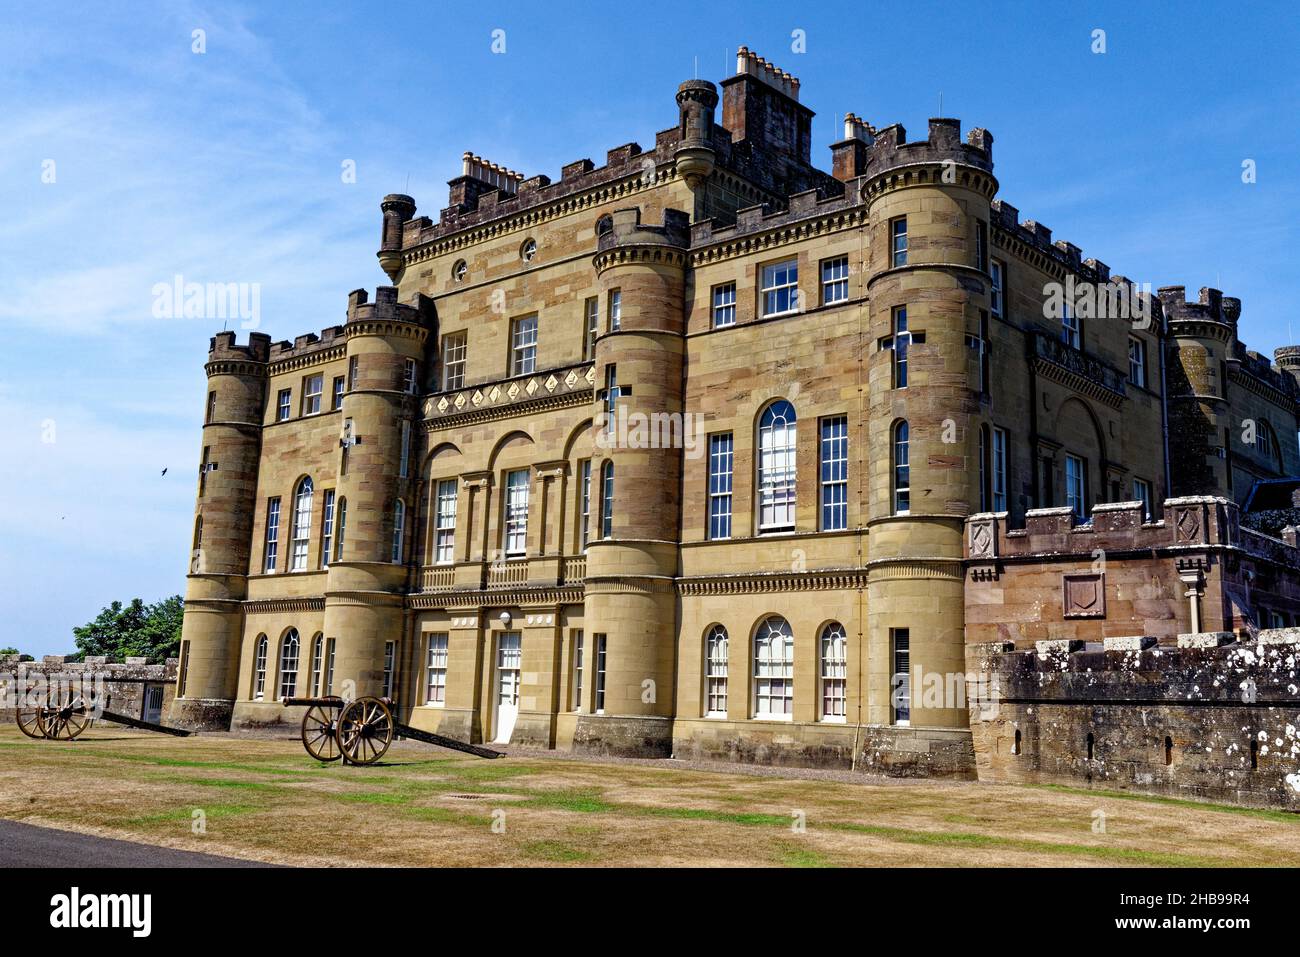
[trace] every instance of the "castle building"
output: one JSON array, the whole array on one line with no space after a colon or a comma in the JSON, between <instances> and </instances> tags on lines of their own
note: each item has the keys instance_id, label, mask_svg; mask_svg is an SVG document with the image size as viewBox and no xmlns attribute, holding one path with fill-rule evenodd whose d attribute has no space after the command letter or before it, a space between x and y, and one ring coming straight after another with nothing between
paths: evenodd
<instances>
[{"instance_id":1,"label":"castle building","mask_svg":"<svg viewBox=\"0 0 1300 957\"><path fill-rule=\"evenodd\" d=\"M170 719L190 727L252 728L298 721L280 699L311 694L391 695L404 722L462 739L642 756L681 754L930 773L969 773L975 766L968 702L922 693L909 676L966 674L972 644L1147 637L1300 625L1300 587L1287 542L1271 538L1270 591L1258 598L1223 588L1193 607L1181 579L1143 571L1179 556L1166 515L1193 499L1235 522L1255 483L1300 474L1300 348L1280 349L1275 366L1237 339L1241 303L1212 289L1145 291L998 198L991 133L935 118L922 139L848 115L826 173L811 161L811 116L797 79L742 47L732 77L681 83L675 120L647 150L632 142L562 167L559 179L527 177L469 153L436 219L403 194L384 197L379 262L393 284L349 294L345 323L287 342L222 333L213 338L179 677ZM1119 517L1135 538L1108 559L1154 589L1145 604L1094 581L1111 612L1071 618L1087 585L1016 604L997 583L1060 581L1060 555L1016 552L1016 529L1053 527L1073 569L1087 534Z\"/></svg>"}]
</instances>

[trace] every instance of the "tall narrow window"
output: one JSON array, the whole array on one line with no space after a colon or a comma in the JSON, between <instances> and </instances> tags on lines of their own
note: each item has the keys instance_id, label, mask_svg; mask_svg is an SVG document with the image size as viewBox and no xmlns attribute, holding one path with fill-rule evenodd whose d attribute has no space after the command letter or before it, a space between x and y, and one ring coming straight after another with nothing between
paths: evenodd
<instances>
[{"instance_id":1,"label":"tall narrow window","mask_svg":"<svg viewBox=\"0 0 1300 957\"><path fill-rule=\"evenodd\" d=\"M848 273L848 257L838 257L833 259L823 261L821 265L821 277L822 305L829 305L846 301L849 296Z\"/></svg>"},{"instance_id":2,"label":"tall narrow window","mask_svg":"<svg viewBox=\"0 0 1300 957\"><path fill-rule=\"evenodd\" d=\"M457 480L451 479L438 482L436 496L435 537L435 564L450 564L454 559L454 544L457 510Z\"/></svg>"},{"instance_id":3,"label":"tall narrow window","mask_svg":"<svg viewBox=\"0 0 1300 957\"><path fill-rule=\"evenodd\" d=\"M910 721L910 631L906 628L891 628L892 660L893 667L891 700L893 723L897 725L908 725Z\"/></svg>"},{"instance_id":4,"label":"tall narrow window","mask_svg":"<svg viewBox=\"0 0 1300 957\"><path fill-rule=\"evenodd\" d=\"M822 531L847 530L847 481L848 475L847 416L834 416L821 420L820 451L820 498Z\"/></svg>"},{"instance_id":5,"label":"tall narrow window","mask_svg":"<svg viewBox=\"0 0 1300 957\"><path fill-rule=\"evenodd\" d=\"M514 376L534 373L536 369L538 334L538 317L534 315L514 320L512 327L512 345L510 375Z\"/></svg>"},{"instance_id":6,"label":"tall narrow window","mask_svg":"<svg viewBox=\"0 0 1300 957\"><path fill-rule=\"evenodd\" d=\"M507 556L513 557L525 555L527 546L527 528L529 504L529 469L510 471L507 475L506 489L505 528L505 551Z\"/></svg>"},{"instance_id":7,"label":"tall narrow window","mask_svg":"<svg viewBox=\"0 0 1300 957\"><path fill-rule=\"evenodd\" d=\"M291 407L291 389L283 389L278 391L277 406L277 421L284 421L290 419Z\"/></svg>"},{"instance_id":8,"label":"tall narrow window","mask_svg":"<svg viewBox=\"0 0 1300 957\"><path fill-rule=\"evenodd\" d=\"M616 290L609 291L608 308L608 328L610 332L617 331L621 328L621 290Z\"/></svg>"},{"instance_id":9,"label":"tall narrow window","mask_svg":"<svg viewBox=\"0 0 1300 957\"><path fill-rule=\"evenodd\" d=\"M382 679L382 697L391 698L393 694L396 663L396 641L386 641L384 648L384 667Z\"/></svg>"},{"instance_id":10,"label":"tall narrow window","mask_svg":"<svg viewBox=\"0 0 1300 957\"><path fill-rule=\"evenodd\" d=\"M614 465L612 461L607 460L602 464L601 483L601 537L606 539L612 537L612 520L614 504Z\"/></svg>"},{"instance_id":11,"label":"tall narrow window","mask_svg":"<svg viewBox=\"0 0 1300 957\"><path fill-rule=\"evenodd\" d=\"M264 634L258 636L255 648L254 667L252 695L252 700L263 700L265 695L268 649L268 638Z\"/></svg>"},{"instance_id":12,"label":"tall narrow window","mask_svg":"<svg viewBox=\"0 0 1300 957\"><path fill-rule=\"evenodd\" d=\"M353 356L349 359L348 372L348 391L355 391L357 387L359 368L359 356Z\"/></svg>"},{"instance_id":13,"label":"tall narrow window","mask_svg":"<svg viewBox=\"0 0 1300 957\"><path fill-rule=\"evenodd\" d=\"M401 426L401 437L399 471L399 478L408 478L411 453L411 423L409 419L403 419Z\"/></svg>"},{"instance_id":14,"label":"tall narrow window","mask_svg":"<svg viewBox=\"0 0 1300 957\"><path fill-rule=\"evenodd\" d=\"M1145 388L1147 383L1146 360L1146 345L1142 340L1135 337L1129 337L1129 382L1137 387Z\"/></svg>"},{"instance_id":15,"label":"tall narrow window","mask_svg":"<svg viewBox=\"0 0 1300 957\"><path fill-rule=\"evenodd\" d=\"M778 400L765 410L760 421L758 475L759 497L759 532L781 531L793 529L795 524L796 477L796 417L794 407L786 400Z\"/></svg>"},{"instance_id":16,"label":"tall narrow window","mask_svg":"<svg viewBox=\"0 0 1300 957\"><path fill-rule=\"evenodd\" d=\"M581 466L580 491L581 501L580 505L581 521L581 546L585 550L589 541L590 531L591 483L592 464L589 459L583 461Z\"/></svg>"},{"instance_id":17,"label":"tall narrow window","mask_svg":"<svg viewBox=\"0 0 1300 957\"><path fill-rule=\"evenodd\" d=\"M277 568L279 519L281 501L279 497L275 497L268 500L263 570L267 574L274 574Z\"/></svg>"},{"instance_id":18,"label":"tall narrow window","mask_svg":"<svg viewBox=\"0 0 1300 957\"><path fill-rule=\"evenodd\" d=\"M754 654L754 718L788 720L792 719L794 680L794 639L790 627L784 618L774 616L767 619L761 624L755 637Z\"/></svg>"},{"instance_id":19,"label":"tall narrow window","mask_svg":"<svg viewBox=\"0 0 1300 957\"><path fill-rule=\"evenodd\" d=\"M397 564L402 562L405 519L405 506L403 500L399 499L395 502L394 509L393 534L391 546L391 562Z\"/></svg>"},{"instance_id":20,"label":"tall narrow window","mask_svg":"<svg viewBox=\"0 0 1300 957\"><path fill-rule=\"evenodd\" d=\"M321 681L323 673L324 659L324 635L318 632L313 640L310 679L310 684L308 690L309 695L318 695L323 693L321 689Z\"/></svg>"},{"instance_id":21,"label":"tall narrow window","mask_svg":"<svg viewBox=\"0 0 1300 957\"><path fill-rule=\"evenodd\" d=\"M605 378L604 403L607 417L612 418L616 415L617 407L617 401L621 393L617 381L617 364L611 363L605 366L606 374Z\"/></svg>"},{"instance_id":22,"label":"tall narrow window","mask_svg":"<svg viewBox=\"0 0 1300 957\"><path fill-rule=\"evenodd\" d=\"M191 565L191 574L198 574L201 570L201 556L203 525L203 517L201 514L196 517L194 530Z\"/></svg>"},{"instance_id":23,"label":"tall narrow window","mask_svg":"<svg viewBox=\"0 0 1300 957\"><path fill-rule=\"evenodd\" d=\"M466 348L467 336L465 332L443 335L442 363L443 367L443 390L447 391L462 388L464 384L466 363Z\"/></svg>"},{"instance_id":24,"label":"tall narrow window","mask_svg":"<svg viewBox=\"0 0 1300 957\"><path fill-rule=\"evenodd\" d=\"M217 392L213 391L208 394L207 406L205 420L206 423L210 423L215 420L217 396Z\"/></svg>"},{"instance_id":25,"label":"tall narrow window","mask_svg":"<svg viewBox=\"0 0 1300 957\"><path fill-rule=\"evenodd\" d=\"M334 376L332 386L332 410L340 410L342 407L346 381L344 376Z\"/></svg>"},{"instance_id":26,"label":"tall narrow window","mask_svg":"<svg viewBox=\"0 0 1300 957\"><path fill-rule=\"evenodd\" d=\"M596 341L599 331L599 318L598 297L590 297L585 300L584 308L585 330L583 358L588 361L594 358Z\"/></svg>"},{"instance_id":27,"label":"tall narrow window","mask_svg":"<svg viewBox=\"0 0 1300 957\"><path fill-rule=\"evenodd\" d=\"M712 540L731 538L732 514L733 466L733 436L730 432L709 436L708 538Z\"/></svg>"},{"instance_id":28,"label":"tall narrow window","mask_svg":"<svg viewBox=\"0 0 1300 957\"><path fill-rule=\"evenodd\" d=\"M1073 512L1077 520L1082 523L1088 520L1086 497L1086 488L1084 463L1081 458L1071 455L1067 455L1065 460L1066 472L1066 504Z\"/></svg>"},{"instance_id":29,"label":"tall narrow window","mask_svg":"<svg viewBox=\"0 0 1300 957\"><path fill-rule=\"evenodd\" d=\"M978 430L978 449L977 453L979 496L979 509L981 513L989 511L991 506L991 442L988 425L981 425Z\"/></svg>"},{"instance_id":30,"label":"tall narrow window","mask_svg":"<svg viewBox=\"0 0 1300 957\"><path fill-rule=\"evenodd\" d=\"M595 669L595 684L594 711L598 714L604 713L605 705L606 677L606 634L596 634L595 639L595 650L596 654Z\"/></svg>"},{"instance_id":31,"label":"tall narrow window","mask_svg":"<svg viewBox=\"0 0 1300 957\"><path fill-rule=\"evenodd\" d=\"M1064 343L1076 349L1081 349L1081 329L1078 317L1076 316L1070 303L1066 302L1062 304L1062 323L1061 338Z\"/></svg>"},{"instance_id":32,"label":"tall narrow window","mask_svg":"<svg viewBox=\"0 0 1300 957\"><path fill-rule=\"evenodd\" d=\"M978 368L977 391L983 395L987 395L990 391L991 383L991 357L989 320L988 313L984 310L980 310L980 325L978 337L974 337L971 345L977 354Z\"/></svg>"},{"instance_id":33,"label":"tall narrow window","mask_svg":"<svg viewBox=\"0 0 1300 957\"><path fill-rule=\"evenodd\" d=\"M332 694L333 682L335 670L336 650L336 642L334 638L330 638L327 642L326 661L323 685L322 690L322 694L326 696Z\"/></svg>"},{"instance_id":34,"label":"tall narrow window","mask_svg":"<svg viewBox=\"0 0 1300 957\"><path fill-rule=\"evenodd\" d=\"M891 266L896 268L907 264L908 248L907 223L906 217L898 217L890 222L891 248Z\"/></svg>"},{"instance_id":35,"label":"tall narrow window","mask_svg":"<svg viewBox=\"0 0 1300 957\"><path fill-rule=\"evenodd\" d=\"M184 640L180 643L178 671L176 694L177 697L185 697L187 685L187 678L189 659L190 644L189 640Z\"/></svg>"},{"instance_id":36,"label":"tall narrow window","mask_svg":"<svg viewBox=\"0 0 1300 957\"><path fill-rule=\"evenodd\" d=\"M847 649L847 639L844 627L839 622L832 622L823 629L820 639L820 654L821 714L822 720L830 722L842 722L846 720Z\"/></svg>"},{"instance_id":37,"label":"tall narrow window","mask_svg":"<svg viewBox=\"0 0 1300 957\"><path fill-rule=\"evenodd\" d=\"M1007 512L1007 462L1008 434L1006 430L1001 428L993 428L992 433L991 475L992 493L992 509L996 512Z\"/></svg>"},{"instance_id":38,"label":"tall narrow window","mask_svg":"<svg viewBox=\"0 0 1300 957\"><path fill-rule=\"evenodd\" d=\"M985 222L981 220L977 220L976 227L976 265L980 270L988 271L988 257L987 226Z\"/></svg>"},{"instance_id":39,"label":"tall narrow window","mask_svg":"<svg viewBox=\"0 0 1300 957\"><path fill-rule=\"evenodd\" d=\"M345 498L340 498L338 505L337 530L336 537L334 560L342 560L344 541L346 526L346 517L347 511Z\"/></svg>"},{"instance_id":40,"label":"tall narrow window","mask_svg":"<svg viewBox=\"0 0 1300 957\"><path fill-rule=\"evenodd\" d=\"M313 484L310 477L304 477L300 482L295 494L291 548L290 571L300 571L307 569L313 500Z\"/></svg>"},{"instance_id":41,"label":"tall narrow window","mask_svg":"<svg viewBox=\"0 0 1300 957\"><path fill-rule=\"evenodd\" d=\"M1005 294L1004 287L1005 267L1003 262L993 259L990 266L991 280L990 311L994 317L1002 318L1004 314L1004 304Z\"/></svg>"},{"instance_id":42,"label":"tall narrow window","mask_svg":"<svg viewBox=\"0 0 1300 957\"><path fill-rule=\"evenodd\" d=\"M792 259L763 267L762 276L762 290L763 316L767 317L787 314L797 311L799 306L797 259Z\"/></svg>"},{"instance_id":43,"label":"tall narrow window","mask_svg":"<svg viewBox=\"0 0 1300 957\"><path fill-rule=\"evenodd\" d=\"M705 656L705 692L706 698L705 717L726 718L728 713L728 635L723 625L716 625L711 628L706 637Z\"/></svg>"},{"instance_id":44,"label":"tall narrow window","mask_svg":"<svg viewBox=\"0 0 1300 957\"><path fill-rule=\"evenodd\" d=\"M323 387L323 374L305 377L303 386L302 411L303 416L318 414L321 410Z\"/></svg>"},{"instance_id":45,"label":"tall narrow window","mask_svg":"<svg viewBox=\"0 0 1300 957\"><path fill-rule=\"evenodd\" d=\"M404 360L403 373L403 391L409 394L413 394L417 391L418 381L417 370L418 368L416 360L412 358L407 358Z\"/></svg>"},{"instance_id":46,"label":"tall narrow window","mask_svg":"<svg viewBox=\"0 0 1300 957\"><path fill-rule=\"evenodd\" d=\"M1145 480L1134 478L1133 483L1133 499L1142 503L1143 520L1148 522L1152 520L1152 484Z\"/></svg>"},{"instance_id":47,"label":"tall narrow window","mask_svg":"<svg viewBox=\"0 0 1300 957\"><path fill-rule=\"evenodd\" d=\"M894 307L892 319L893 333L891 340L893 364L893 388L905 388L908 383L908 353L911 340L911 335L908 328L907 310L905 306Z\"/></svg>"},{"instance_id":48,"label":"tall narrow window","mask_svg":"<svg viewBox=\"0 0 1300 957\"><path fill-rule=\"evenodd\" d=\"M895 424L893 440L893 465L892 469L893 485L893 510L896 515L908 514L910 510L910 430L906 419Z\"/></svg>"},{"instance_id":49,"label":"tall narrow window","mask_svg":"<svg viewBox=\"0 0 1300 957\"><path fill-rule=\"evenodd\" d=\"M444 633L433 633L428 636L426 667L426 678L425 701L426 705L441 706L445 705L447 667L448 659L448 635Z\"/></svg>"},{"instance_id":50,"label":"tall narrow window","mask_svg":"<svg viewBox=\"0 0 1300 957\"><path fill-rule=\"evenodd\" d=\"M204 446L199 476L199 489L198 493L201 498L205 494L206 488L207 476L210 470L210 458L211 450L210 446Z\"/></svg>"},{"instance_id":51,"label":"tall narrow window","mask_svg":"<svg viewBox=\"0 0 1300 957\"><path fill-rule=\"evenodd\" d=\"M712 328L718 328L728 327L735 324L736 316L736 284L732 282L714 286L712 293Z\"/></svg>"},{"instance_id":52,"label":"tall narrow window","mask_svg":"<svg viewBox=\"0 0 1300 957\"><path fill-rule=\"evenodd\" d=\"M571 710L575 712L582 712L584 636L583 630L579 629L573 632L572 643L572 670L573 668Z\"/></svg>"},{"instance_id":53,"label":"tall narrow window","mask_svg":"<svg viewBox=\"0 0 1300 957\"><path fill-rule=\"evenodd\" d=\"M299 633L294 629L290 629L283 638L280 659L280 678L279 699L292 698L296 692L300 650Z\"/></svg>"},{"instance_id":54,"label":"tall narrow window","mask_svg":"<svg viewBox=\"0 0 1300 957\"><path fill-rule=\"evenodd\" d=\"M329 489L324 492L324 502L321 555L321 568L328 567L331 559L334 539L335 507L335 490Z\"/></svg>"}]
</instances>

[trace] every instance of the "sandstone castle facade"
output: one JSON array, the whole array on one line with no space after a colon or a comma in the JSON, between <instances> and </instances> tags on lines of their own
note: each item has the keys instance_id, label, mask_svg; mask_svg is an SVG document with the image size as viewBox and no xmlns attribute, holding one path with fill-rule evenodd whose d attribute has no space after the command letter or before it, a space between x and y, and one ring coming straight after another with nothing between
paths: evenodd
<instances>
[{"instance_id":1,"label":"sandstone castle facade","mask_svg":"<svg viewBox=\"0 0 1300 957\"><path fill-rule=\"evenodd\" d=\"M406 723L463 739L644 756L680 754L1008 779L1079 775L1157 789L1228 780L1247 752L1191 770L1191 751L1209 731L1201 711L1166 715L1157 732L1135 732L1141 693L1172 694L1189 673L1227 673L1244 641L1286 651L1300 621L1300 562L1293 529L1271 538L1242 527L1240 506L1256 483L1300 474L1300 348L1280 349L1275 366L1237 340L1238 301L1209 288L1189 300L1180 286L1147 295L997 197L991 133L935 118L921 140L849 116L826 173L811 162L811 111L800 102L798 80L742 48L733 77L680 85L676 121L645 150L633 142L564 166L559 179L525 177L469 154L438 217L419 216L411 196L384 197L379 262L393 284L350 294L345 323L286 342L213 337L178 686L169 719L194 728L252 728L298 721L283 696L389 694ZM1214 734L1281 715L1296 685L1260 678L1282 698L1245 702ZM1109 711L1081 677L1114 671ZM1267 764L1260 800L1277 802L1284 766ZM996 708L968 693L992 675L1003 691Z\"/></svg>"}]
</instances>

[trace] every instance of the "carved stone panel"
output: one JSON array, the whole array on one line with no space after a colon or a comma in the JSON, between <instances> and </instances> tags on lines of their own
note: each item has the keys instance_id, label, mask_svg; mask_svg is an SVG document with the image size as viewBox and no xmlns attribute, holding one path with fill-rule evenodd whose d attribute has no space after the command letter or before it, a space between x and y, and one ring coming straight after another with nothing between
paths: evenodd
<instances>
[{"instance_id":1,"label":"carved stone panel","mask_svg":"<svg viewBox=\"0 0 1300 957\"><path fill-rule=\"evenodd\" d=\"M1076 574L1062 576L1063 611L1065 618L1105 618L1105 591L1104 574Z\"/></svg>"}]
</instances>

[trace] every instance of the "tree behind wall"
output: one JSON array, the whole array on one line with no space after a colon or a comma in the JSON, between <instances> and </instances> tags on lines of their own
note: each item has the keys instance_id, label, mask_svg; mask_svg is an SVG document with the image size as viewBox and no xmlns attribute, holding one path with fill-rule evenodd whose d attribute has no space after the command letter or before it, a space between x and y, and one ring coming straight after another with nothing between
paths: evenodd
<instances>
[{"instance_id":1,"label":"tree behind wall","mask_svg":"<svg viewBox=\"0 0 1300 957\"><path fill-rule=\"evenodd\" d=\"M125 606L118 601L103 609L96 619L73 630L78 651L76 657L83 658L87 655L105 655L111 660L121 660L129 656L144 656L151 663L162 663L166 658L178 656L184 602L180 596L176 595L146 606L138 597Z\"/></svg>"}]
</instances>

